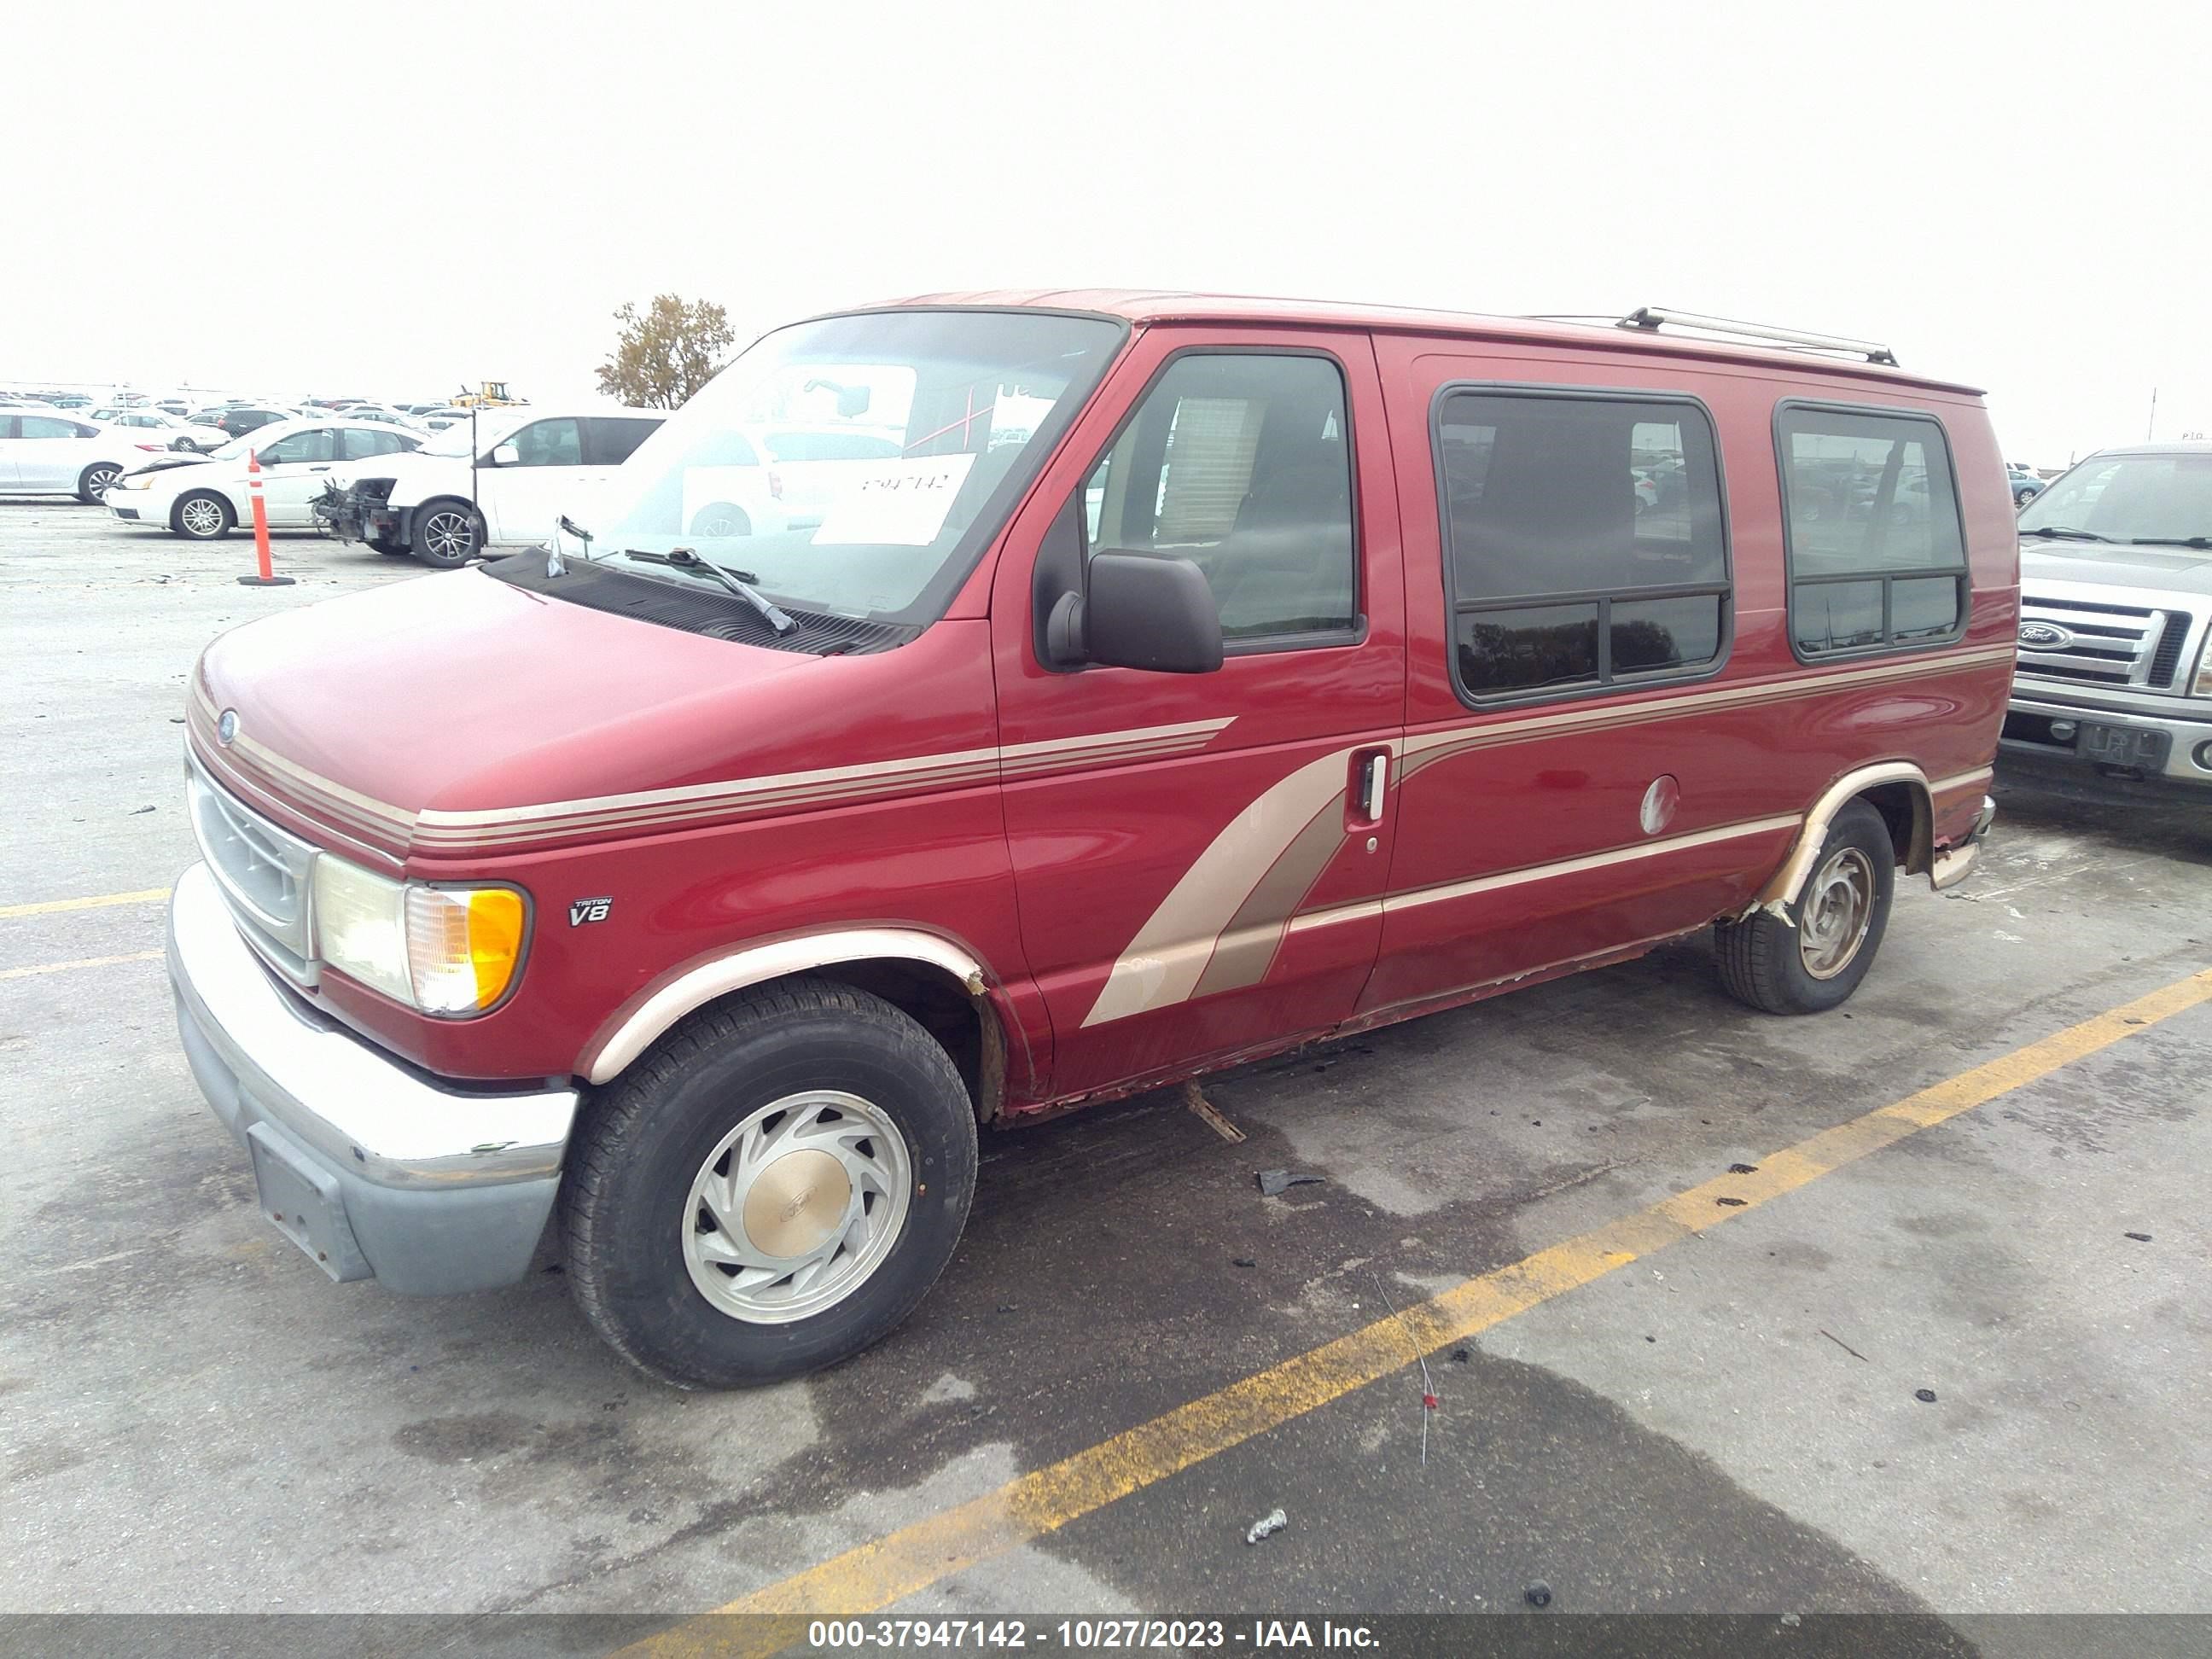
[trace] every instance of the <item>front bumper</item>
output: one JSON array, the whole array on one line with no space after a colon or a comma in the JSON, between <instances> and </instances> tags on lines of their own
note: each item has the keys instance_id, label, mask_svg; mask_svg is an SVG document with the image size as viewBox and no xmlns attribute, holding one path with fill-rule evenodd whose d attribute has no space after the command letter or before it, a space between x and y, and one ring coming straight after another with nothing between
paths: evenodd
<instances>
[{"instance_id":1,"label":"front bumper","mask_svg":"<svg viewBox=\"0 0 2212 1659\"><path fill-rule=\"evenodd\" d=\"M2130 703L2075 702L2033 692L2023 696L2016 691L2009 704L2000 745L2000 769L2027 778L2049 778L2113 796L2172 795L2212 788L2212 711L2201 703L2162 697L2158 713ZM2110 766L2082 750L2081 728L2087 726L2124 728L2134 732L2164 735L2166 750L2162 763L2155 768ZM2051 732L2052 721L2073 722L2074 734L2061 738Z\"/></svg>"},{"instance_id":2,"label":"front bumper","mask_svg":"<svg viewBox=\"0 0 2212 1659\"><path fill-rule=\"evenodd\" d=\"M128 492L112 488L102 494L102 501L117 520L130 522L143 522L140 508L146 493L142 491Z\"/></svg>"},{"instance_id":3,"label":"front bumper","mask_svg":"<svg viewBox=\"0 0 2212 1659\"><path fill-rule=\"evenodd\" d=\"M171 905L167 957L184 1048L202 1093L252 1158L263 1211L336 1281L375 1277L397 1292L434 1294L489 1289L523 1277L550 1217L579 1093L570 1087L491 1091L451 1084L397 1060L313 1010L275 981L241 936L209 867L196 864L178 881Z\"/></svg>"}]
</instances>

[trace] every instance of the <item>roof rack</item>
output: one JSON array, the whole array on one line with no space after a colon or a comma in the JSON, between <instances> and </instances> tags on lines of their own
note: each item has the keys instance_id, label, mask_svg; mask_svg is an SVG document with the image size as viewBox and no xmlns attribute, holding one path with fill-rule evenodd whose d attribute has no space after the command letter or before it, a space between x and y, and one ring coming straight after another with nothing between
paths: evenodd
<instances>
[{"instance_id":1,"label":"roof rack","mask_svg":"<svg viewBox=\"0 0 2212 1659\"><path fill-rule=\"evenodd\" d=\"M1898 360L1888 346L1871 342L1654 307L1641 307L1618 320L1617 327L1654 332L1664 325L1707 333L1754 339L1805 349L1862 356L1869 362L1896 368Z\"/></svg>"}]
</instances>

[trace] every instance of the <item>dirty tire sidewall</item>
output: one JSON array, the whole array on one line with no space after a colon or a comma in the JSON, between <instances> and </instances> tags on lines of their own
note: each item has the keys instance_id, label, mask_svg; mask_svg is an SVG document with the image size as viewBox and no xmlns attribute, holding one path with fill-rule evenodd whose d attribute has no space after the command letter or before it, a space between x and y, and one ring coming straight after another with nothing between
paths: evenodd
<instances>
[{"instance_id":1,"label":"dirty tire sidewall","mask_svg":"<svg viewBox=\"0 0 2212 1659\"><path fill-rule=\"evenodd\" d=\"M1721 925L1717 930L1716 950L1723 984L1732 995L1756 1008L1781 1015L1825 1012L1847 1001L1870 969L1882 940L1894 890L1897 854L1883 817L1870 803L1859 799L1848 804L1834 818L1810 869L1816 873L1843 847L1856 846L1868 855L1876 878L1871 915L1855 955L1842 970L1827 980L1815 978L1803 965L1798 933L1811 887L1793 905L1789 923L1763 911L1741 922Z\"/></svg>"},{"instance_id":2,"label":"dirty tire sidewall","mask_svg":"<svg viewBox=\"0 0 2212 1659\"><path fill-rule=\"evenodd\" d=\"M945 1052L916 1022L878 999L828 982L800 981L704 1011L678 1027L592 1107L564 1184L563 1237L570 1279L586 1314L601 1335L641 1369L684 1388L727 1388L765 1384L803 1375L856 1354L892 1331L917 1305L952 1255L972 1200L977 1158L975 1126L968 1092ZM811 1089L842 1090L867 1099L893 1119L907 1141L915 1186L903 1231L878 1267L844 1299L819 1313L785 1324L749 1323L714 1308L690 1281L679 1231L686 1194L708 1154L742 1118L770 1101Z\"/></svg>"}]
</instances>

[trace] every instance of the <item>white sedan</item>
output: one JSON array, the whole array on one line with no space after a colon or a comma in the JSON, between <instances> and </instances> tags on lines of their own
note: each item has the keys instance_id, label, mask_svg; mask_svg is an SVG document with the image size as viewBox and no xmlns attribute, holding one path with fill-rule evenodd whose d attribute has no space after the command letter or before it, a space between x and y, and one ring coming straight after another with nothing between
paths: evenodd
<instances>
[{"instance_id":1,"label":"white sedan","mask_svg":"<svg viewBox=\"0 0 2212 1659\"><path fill-rule=\"evenodd\" d=\"M181 417L149 405L112 415L105 422L111 426L147 434L147 441L160 441L165 447L200 452L219 447L225 439L218 428L195 425Z\"/></svg>"},{"instance_id":2,"label":"white sedan","mask_svg":"<svg viewBox=\"0 0 2212 1659\"><path fill-rule=\"evenodd\" d=\"M24 409L0 409L0 493L70 495L88 504L96 503L107 485L120 475L168 447L148 434L106 428L57 412L46 413Z\"/></svg>"},{"instance_id":3,"label":"white sedan","mask_svg":"<svg viewBox=\"0 0 2212 1659\"><path fill-rule=\"evenodd\" d=\"M230 441L202 459L177 455L150 462L115 479L101 498L118 520L167 529L189 539L212 540L251 520L248 454L258 456L266 516L271 528L315 528L311 503L322 491L335 465L413 450L422 441L421 434L384 425L334 418L282 421Z\"/></svg>"}]
</instances>

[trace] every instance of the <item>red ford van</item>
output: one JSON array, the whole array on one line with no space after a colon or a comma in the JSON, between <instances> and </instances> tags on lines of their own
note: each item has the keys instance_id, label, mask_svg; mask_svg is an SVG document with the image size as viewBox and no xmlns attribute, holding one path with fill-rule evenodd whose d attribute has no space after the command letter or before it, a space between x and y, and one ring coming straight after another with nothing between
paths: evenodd
<instances>
[{"instance_id":1,"label":"red ford van","mask_svg":"<svg viewBox=\"0 0 2212 1659\"><path fill-rule=\"evenodd\" d=\"M204 860L177 883L168 948L183 1041L201 1088L251 1154L264 1211L333 1278L440 1293L516 1280L552 1225L586 1316L625 1358L673 1384L714 1387L785 1378L855 1352L910 1312L953 1252L976 1179L978 1133L1636 955L1711 926L1727 988L1758 1010L1815 1013L1848 998L1874 960L1899 872L1954 883L1975 857L2014 653L2017 545L2006 472L1978 393L1898 369L1879 347L1641 312L1615 327L1152 293L945 295L804 322L764 337L635 453L593 518L544 549L269 617L215 641L190 683L188 793ZM758 430L822 434L801 513L739 521L720 504L776 498Z\"/></svg>"}]
</instances>

